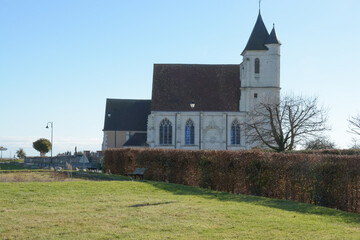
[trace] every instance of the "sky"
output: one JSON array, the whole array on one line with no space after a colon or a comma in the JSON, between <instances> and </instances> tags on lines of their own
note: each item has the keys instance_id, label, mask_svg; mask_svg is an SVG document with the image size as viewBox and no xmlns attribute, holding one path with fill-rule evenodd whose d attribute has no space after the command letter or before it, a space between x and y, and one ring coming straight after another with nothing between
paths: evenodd
<instances>
[{"instance_id":1,"label":"sky","mask_svg":"<svg viewBox=\"0 0 360 240\"><path fill-rule=\"evenodd\" d=\"M39 155L32 147L32 143L41 137L50 139L51 131L45 128L48 122L53 122L54 138L53 154L75 150L101 150L105 112L106 98L137 99L151 99L153 64L160 63L239 64L242 60L241 53L247 42L256 21L259 9L257 0L66 0L0 0L0 145L7 148L2 157L12 157L19 148L23 148L28 156ZM282 92L306 96L317 96L321 104L328 109L329 124L332 128L328 135L341 149L350 147L355 136L349 133L347 119L360 113L360 47L357 42L360 38L360 0L262 0L261 13L269 33L274 23L281 43L281 82Z\"/></svg>"}]
</instances>

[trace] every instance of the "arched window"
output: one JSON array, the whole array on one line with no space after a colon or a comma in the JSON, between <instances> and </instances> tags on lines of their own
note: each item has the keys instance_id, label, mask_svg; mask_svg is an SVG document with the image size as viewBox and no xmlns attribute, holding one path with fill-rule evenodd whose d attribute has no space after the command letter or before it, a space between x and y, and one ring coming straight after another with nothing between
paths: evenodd
<instances>
[{"instance_id":1,"label":"arched window","mask_svg":"<svg viewBox=\"0 0 360 240\"><path fill-rule=\"evenodd\" d=\"M258 74L260 73L260 62L259 58L256 58L255 61L255 73Z\"/></svg>"},{"instance_id":2,"label":"arched window","mask_svg":"<svg viewBox=\"0 0 360 240\"><path fill-rule=\"evenodd\" d=\"M188 119L185 126L185 144L188 145L193 145L194 143L194 124L192 120L190 119Z\"/></svg>"},{"instance_id":3,"label":"arched window","mask_svg":"<svg viewBox=\"0 0 360 240\"><path fill-rule=\"evenodd\" d=\"M166 118L162 120L160 124L160 144L163 145L171 145L172 143L172 125L170 121Z\"/></svg>"},{"instance_id":4,"label":"arched window","mask_svg":"<svg viewBox=\"0 0 360 240\"><path fill-rule=\"evenodd\" d=\"M231 125L231 144L234 145L239 145L240 143L240 124L237 119L233 121Z\"/></svg>"}]
</instances>

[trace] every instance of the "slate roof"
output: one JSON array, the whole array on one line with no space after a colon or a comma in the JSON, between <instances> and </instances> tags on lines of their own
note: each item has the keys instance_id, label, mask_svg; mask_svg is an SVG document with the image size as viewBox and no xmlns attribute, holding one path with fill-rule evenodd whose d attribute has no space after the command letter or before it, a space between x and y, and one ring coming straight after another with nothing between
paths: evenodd
<instances>
[{"instance_id":1,"label":"slate roof","mask_svg":"<svg viewBox=\"0 0 360 240\"><path fill-rule=\"evenodd\" d=\"M124 143L123 146L131 147L132 146L148 146L147 142L146 144L147 138L147 133L136 133L130 137L129 140Z\"/></svg>"},{"instance_id":2,"label":"slate roof","mask_svg":"<svg viewBox=\"0 0 360 240\"><path fill-rule=\"evenodd\" d=\"M267 44L280 44L281 46L281 43L278 38L275 30L275 28L274 26L266 42L264 43Z\"/></svg>"},{"instance_id":3,"label":"slate roof","mask_svg":"<svg viewBox=\"0 0 360 240\"><path fill-rule=\"evenodd\" d=\"M247 50L268 50L268 48L264 45L268 39L269 38L269 34L263 21L261 16L260 11L256 22L254 27L247 44L243 52Z\"/></svg>"},{"instance_id":4,"label":"slate roof","mask_svg":"<svg viewBox=\"0 0 360 240\"><path fill-rule=\"evenodd\" d=\"M154 64L151 111L239 111L240 87L240 65L211 65L189 64ZM190 103L193 99L195 103L195 107L191 110Z\"/></svg>"},{"instance_id":5,"label":"slate roof","mask_svg":"<svg viewBox=\"0 0 360 240\"><path fill-rule=\"evenodd\" d=\"M149 113L150 115L151 100L140 100L118 99L107 99L106 104L105 116L104 127L103 131L147 131L147 120ZM108 114L112 114L109 118Z\"/></svg>"}]
</instances>

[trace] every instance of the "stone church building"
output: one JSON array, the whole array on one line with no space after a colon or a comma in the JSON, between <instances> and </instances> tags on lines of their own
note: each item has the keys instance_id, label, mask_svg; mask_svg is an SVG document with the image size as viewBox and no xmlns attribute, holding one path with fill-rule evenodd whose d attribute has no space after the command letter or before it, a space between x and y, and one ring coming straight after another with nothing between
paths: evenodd
<instances>
[{"instance_id":1,"label":"stone church building","mask_svg":"<svg viewBox=\"0 0 360 240\"><path fill-rule=\"evenodd\" d=\"M221 65L189 64L154 64L152 100L137 100L107 99L105 115L103 149L117 147L142 147L195 150L200 149L231 150L248 149L254 146L251 142L247 141L246 132L241 123L245 121L246 115L258 102L280 97L280 44L274 26L269 35L259 11L258 17L247 44L241 54L243 58L241 64Z\"/></svg>"}]
</instances>

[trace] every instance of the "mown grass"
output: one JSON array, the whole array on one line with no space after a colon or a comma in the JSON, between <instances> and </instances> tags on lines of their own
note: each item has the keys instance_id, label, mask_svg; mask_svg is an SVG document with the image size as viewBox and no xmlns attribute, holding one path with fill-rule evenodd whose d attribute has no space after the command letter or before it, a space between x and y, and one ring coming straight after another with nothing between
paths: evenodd
<instances>
[{"instance_id":1,"label":"mown grass","mask_svg":"<svg viewBox=\"0 0 360 240\"><path fill-rule=\"evenodd\" d=\"M193 188L186 186L148 181L144 182L128 181L82 181L66 182L34 182L0 183L0 239L360 239L360 215L348 213L306 204L257 197L238 195Z\"/></svg>"}]
</instances>

